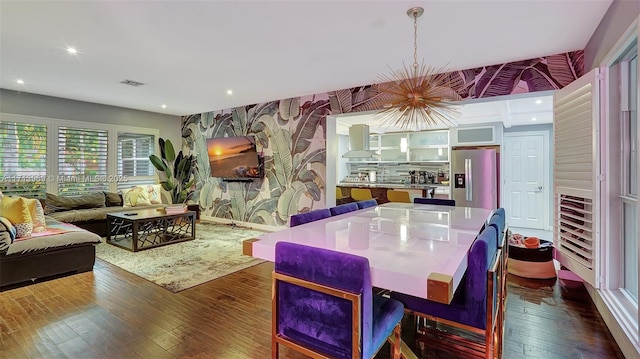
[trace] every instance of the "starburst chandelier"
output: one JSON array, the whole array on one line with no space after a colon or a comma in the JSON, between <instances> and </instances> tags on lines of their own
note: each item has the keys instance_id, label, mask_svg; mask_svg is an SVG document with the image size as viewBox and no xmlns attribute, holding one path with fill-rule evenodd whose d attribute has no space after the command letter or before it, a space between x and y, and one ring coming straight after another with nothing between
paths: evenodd
<instances>
[{"instance_id":1,"label":"starburst chandelier","mask_svg":"<svg viewBox=\"0 0 640 359\"><path fill-rule=\"evenodd\" d=\"M446 127L457 126L456 118L460 115L458 108L453 102L462 100L459 92L464 86L464 82L461 77L457 77L447 73L444 68L437 69L418 64L417 57L417 20L424 12L423 7L411 7L406 14L414 20L414 49L413 64L410 69L403 61L403 69L393 70L390 76L386 75L379 76L385 82L379 85L379 95L375 100L381 104L382 109L374 116L380 123L382 127L393 127L407 130L416 131L434 128L442 125Z\"/></svg>"}]
</instances>

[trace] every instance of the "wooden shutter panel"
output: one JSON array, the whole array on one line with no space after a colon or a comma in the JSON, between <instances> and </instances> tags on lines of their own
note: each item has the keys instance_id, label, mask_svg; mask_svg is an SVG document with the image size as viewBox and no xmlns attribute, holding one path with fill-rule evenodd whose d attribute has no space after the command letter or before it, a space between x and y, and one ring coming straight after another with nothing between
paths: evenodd
<instances>
[{"instance_id":1,"label":"wooden shutter panel","mask_svg":"<svg viewBox=\"0 0 640 359\"><path fill-rule=\"evenodd\" d=\"M556 260L596 288L599 288L596 251L598 247L599 235L600 155L599 121L600 71L596 68L554 94L554 244L556 251Z\"/></svg>"}]
</instances>

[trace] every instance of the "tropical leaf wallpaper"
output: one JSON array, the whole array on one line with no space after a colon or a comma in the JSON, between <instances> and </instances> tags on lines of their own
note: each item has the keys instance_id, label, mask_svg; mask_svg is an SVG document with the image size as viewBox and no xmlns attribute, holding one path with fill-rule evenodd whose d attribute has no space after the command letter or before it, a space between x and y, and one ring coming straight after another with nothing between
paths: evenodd
<instances>
[{"instance_id":1,"label":"tropical leaf wallpaper","mask_svg":"<svg viewBox=\"0 0 640 359\"><path fill-rule=\"evenodd\" d=\"M196 159L196 192L193 197L199 202L202 215L252 223L279 226L287 225L289 215L325 207L326 159L326 116L336 114L376 110L380 109L378 85L372 84L326 93L281 100L186 116L182 120L183 151L186 155L194 154ZM463 99L483 98L513 94L560 89L581 76L584 71L584 54L582 50L568 53L448 73L453 77L458 77L466 83L460 94ZM226 182L219 178L212 177L206 146L206 139L242 135L255 135L257 149L263 158L265 177L251 182Z\"/></svg>"}]
</instances>

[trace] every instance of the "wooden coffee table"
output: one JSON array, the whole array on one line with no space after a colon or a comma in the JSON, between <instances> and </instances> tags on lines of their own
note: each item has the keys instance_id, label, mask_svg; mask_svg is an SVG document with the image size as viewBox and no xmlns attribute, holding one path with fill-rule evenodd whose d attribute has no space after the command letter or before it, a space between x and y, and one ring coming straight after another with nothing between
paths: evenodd
<instances>
[{"instance_id":1,"label":"wooden coffee table","mask_svg":"<svg viewBox=\"0 0 640 359\"><path fill-rule=\"evenodd\" d=\"M106 243L114 245L135 252L169 244L182 242L195 239L195 226L196 212L192 211L176 214L166 214L156 209L140 209L133 208L124 212L116 212L107 214L107 234Z\"/></svg>"}]
</instances>

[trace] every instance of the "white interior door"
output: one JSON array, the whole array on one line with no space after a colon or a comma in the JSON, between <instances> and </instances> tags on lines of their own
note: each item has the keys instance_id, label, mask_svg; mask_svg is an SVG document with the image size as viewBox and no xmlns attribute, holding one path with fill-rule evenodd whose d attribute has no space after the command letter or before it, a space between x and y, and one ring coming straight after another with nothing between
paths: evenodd
<instances>
[{"instance_id":1,"label":"white interior door","mask_svg":"<svg viewBox=\"0 0 640 359\"><path fill-rule=\"evenodd\" d=\"M503 179L504 186L502 202L507 215L507 222L509 226L539 229L545 229L545 220L549 215L548 186L545 180L548 176L549 171L548 148L548 137L546 132L530 132L504 133L504 147L503 156L504 160Z\"/></svg>"}]
</instances>

